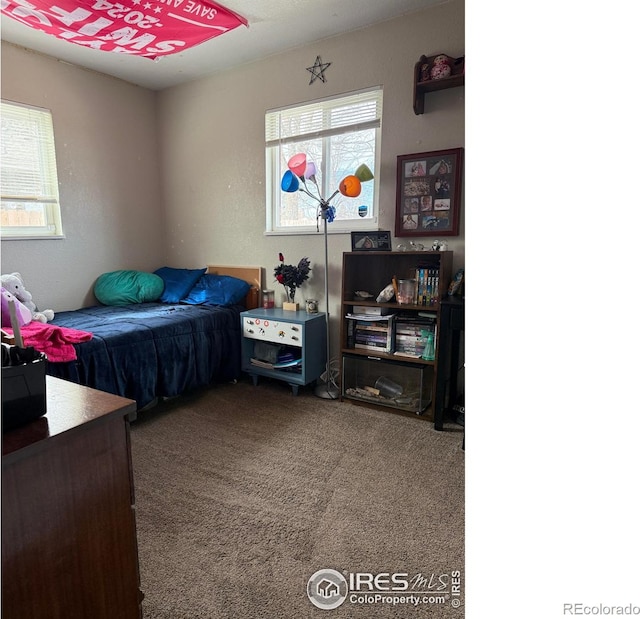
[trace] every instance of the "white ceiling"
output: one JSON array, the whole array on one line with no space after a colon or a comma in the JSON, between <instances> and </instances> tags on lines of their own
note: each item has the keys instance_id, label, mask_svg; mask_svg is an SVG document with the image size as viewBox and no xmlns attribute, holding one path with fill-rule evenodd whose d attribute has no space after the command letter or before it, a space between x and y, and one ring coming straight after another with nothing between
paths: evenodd
<instances>
[{"instance_id":1,"label":"white ceiling","mask_svg":"<svg viewBox=\"0 0 640 619\"><path fill-rule=\"evenodd\" d=\"M3 40L46 54L70 63L108 74L153 90L159 90L242 64L250 62L338 34L349 32L448 1L444 0L222 0L218 3L248 19L248 27L243 26L182 52L162 57L156 61L145 58L90 49L32 29L3 15L1 19L1 35Z\"/></svg>"}]
</instances>

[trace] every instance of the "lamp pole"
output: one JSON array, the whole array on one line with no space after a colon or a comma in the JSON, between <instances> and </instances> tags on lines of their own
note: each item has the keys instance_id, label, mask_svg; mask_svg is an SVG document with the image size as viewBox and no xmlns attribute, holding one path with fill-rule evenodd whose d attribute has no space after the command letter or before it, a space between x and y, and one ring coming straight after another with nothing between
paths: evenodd
<instances>
[{"instance_id":1,"label":"lamp pole","mask_svg":"<svg viewBox=\"0 0 640 619\"><path fill-rule=\"evenodd\" d=\"M338 390L331 379L330 362L331 360L330 351L329 300L329 274L328 270L329 266L328 255L328 241L327 220L329 205L328 201L321 200L321 216L323 220L324 247L325 259L325 278L324 287L325 291L326 319L326 363L325 384L318 384L315 389L315 395L325 399L338 399Z\"/></svg>"},{"instance_id":2,"label":"lamp pole","mask_svg":"<svg viewBox=\"0 0 640 619\"><path fill-rule=\"evenodd\" d=\"M326 364L325 385L318 384L315 389L315 395L327 399L338 399L339 390L331 377L329 290L328 277L329 279L328 240L327 221L330 214L333 222L334 210L330 205L332 199L339 193L350 198L354 198L360 195L362 183L373 179L373 175L366 164L361 164L354 174L346 176L340 183L339 188L327 199L323 198L316 179L316 165L312 162L308 162L305 153L298 153L289 159L286 170L281 181L281 189L288 193L300 191L319 203L323 222L325 261L325 292L326 314ZM307 178L315 185L318 196L311 193L307 186Z\"/></svg>"}]
</instances>

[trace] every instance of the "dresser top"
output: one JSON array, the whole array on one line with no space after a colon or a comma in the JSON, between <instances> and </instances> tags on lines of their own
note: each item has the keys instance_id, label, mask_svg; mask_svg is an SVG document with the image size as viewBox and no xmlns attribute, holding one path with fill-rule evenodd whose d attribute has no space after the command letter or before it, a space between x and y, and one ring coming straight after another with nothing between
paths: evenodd
<instances>
[{"instance_id":1,"label":"dresser top","mask_svg":"<svg viewBox=\"0 0 640 619\"><path fill-rule=\"evenodd\" d=\"M69 431L79 428L86 424L97 422L112 415L124 416L136 410L135 401L46 375L46 390L47 412L44 416L30 423L2 435L2 456L33 446L35 447L40 443Z\"/></svg>"},{"instance_id":2,"label":"dresser top","mask_svg":"<svg viewBox=\"0 0 640 619\"><path fill-rule=\"evenodd\" d=\"M260 318L261 319L286 321L300 323L311 321L325 316L323 312L309 313L303 310L295 311L284 310L281 308L272 308L268 309L262 308L255 308L257 309L248 310L241 313L242 317Z\"/></svg>"}]
</instances>

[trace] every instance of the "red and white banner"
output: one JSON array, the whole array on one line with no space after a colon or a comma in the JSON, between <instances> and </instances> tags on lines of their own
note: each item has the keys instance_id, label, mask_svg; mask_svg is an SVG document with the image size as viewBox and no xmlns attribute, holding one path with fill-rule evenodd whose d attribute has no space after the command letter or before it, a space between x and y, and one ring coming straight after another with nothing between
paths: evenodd
<instances>
[{"instance_id":1,"label":"red and white banner","mask_svg":"<svg viewBox=\"0 0 640 619\"><path fill-rule=\"evenodd\" d=\"M28 26L71 42L98 50L155 58L184 50L243 25L247 25L247 20L210 0L124 0L117 2L110 0L0 0L0 6L3 14Z\"/></svg>"}]
</instances>

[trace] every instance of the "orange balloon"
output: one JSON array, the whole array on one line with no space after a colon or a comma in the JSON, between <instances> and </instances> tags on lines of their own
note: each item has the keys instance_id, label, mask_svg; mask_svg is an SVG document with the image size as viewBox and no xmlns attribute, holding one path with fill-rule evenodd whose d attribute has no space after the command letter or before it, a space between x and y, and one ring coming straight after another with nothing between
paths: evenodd
<instances>
[{"instance_id":1,"label":"orange balloon","mask_svg":"<svg viewBox=\"0 0 640 619\"><path fill-rule=\"evenodd\" d=\"M348 197L356 197L360 195L361 191L361 181L357 176L353 175L348 175L340 182L339 189L340 193Z\"/></svg>"}]
</instances>

